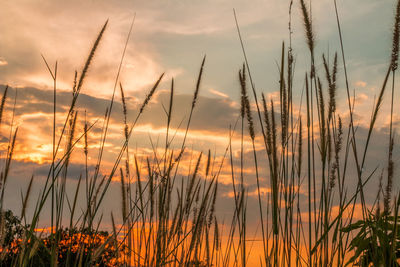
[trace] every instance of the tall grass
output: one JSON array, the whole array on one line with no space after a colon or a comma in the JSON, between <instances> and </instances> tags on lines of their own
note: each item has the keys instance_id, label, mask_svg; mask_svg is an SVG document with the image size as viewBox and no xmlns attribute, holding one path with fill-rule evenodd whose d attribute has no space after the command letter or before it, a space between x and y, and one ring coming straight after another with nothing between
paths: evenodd
<instances>
[{"instance_id":1,"label":"tall grass","mask_svg":"<svg viewBox=\"0 0 400 267\"><path fill-rule=\"evenodd\" d=\"M250 238L248 210L250 175L256 180L257 212L259 216L261 251L257 256L261 266L343 266L351 264L382 266L397 266L397 258L400 251L398 225L399 195L393 190L395 133L394 121L395 77L398 64L400 13L400 0L396 7L391 57L379 94L373 107L365 144L361 144L354 115L355 100L351 97L342 32L337 3L333 1L341 50L333 56L333 63L323 54L319 63L316 53L316 40L310 8L305 1L299 0L299 13L304 23L305 41L310 57L304 77L304 89L299 103L295 102L294 91L299 87L295 82L295 68L291 29L292 1L289 6L289 45L282 43L278 82L279 99L270 99L263 93L258 91L251 74L250 66L235 9L234 16L244 59L243 67L238 72L238 86L240 90L240 107L238 119L230 129L225 151L219 159L212 155L210 150L197 153L188 149L186 142L206 71L205 55L201 62L187 119L179 149L173 149L172 122L174 118L174 79L171 80L169 106L166 110L165 141L161 150L152 143L153 153L143 158L129 146L136 125L154 96L165 74L159 76L139 107L135 119L129 122L127 97L119 77L134 20L131 25L115 80L112 96L103 118L91 123L85 111L83 132L79 132L78 122L83 116L79 114L76 104L108 24L104 24L96 38L88 57L80 73L76 72L72 88L72 99L60 131L56 126L57 88L57 61L53 68L43 59L53 81L53 123L51 164L43 187L35 200L31 192L36 183L32 175L24 195L21 191L22 206L21 213L14 222L20 229L14 242L7 242L7 224L10 218L4 207L4 197L17 139L18 128L14 128L15 97L11 118L9 143L4 157L0 178L1 197L0 202L0 263L15 266L32 266L36 264L75 266L107 265L134 266L249 266L253 247L258 241ZM367 172L365 166L387 88L391 82L389 135L388 140L385 189L382 184L383 177L377 169ZM121 147L107 175L102 175L103 155L119 84L123 121ZM229 166L233 193L232 201L234 208L229 223L223 222L217 211L219 179L224 166ZM67 191L68 175L72 154L79 143L83 143L85 171L79 178L71 199ZM102 213L105 197L113 181L120 182L121 224L116 223L116 212ZM90 133L97 124L102 124L95 168L91 172L88 163ZM39 220L47 204L51 206L50 225L51 233L47 238L38 233ZM366 200L364 189L367 182L380 177L381 185L374 203ZM245 175L245 141L250 141L254 173ZM347 110L338 110L338 104L339 80L345 82ZM0 128L4 126L9 87L5 86L0 106ZM240 166L236 166L233 138L240 138ZM101 232L103 218L110 216L112 224L112 234ZM31 199L36 201L30 221L26 214L27 208ZM84 190L85 203L78 203L79 192ZM347 190L350 183L355 183L355 192ZM355 213L360 208L362 219L356 217ZM381 195L383 195L383 212L380 208ZM67 213L69 225L63 225ZM356 177L351 176L352 167L356 172ZM64 250L60 245L69 240ZM183 174L184 167L189 167L188 173ZM265 195L262 188L270 188ZM251 87L252 97L248 92Z\"/></svg>"}]
</instances>

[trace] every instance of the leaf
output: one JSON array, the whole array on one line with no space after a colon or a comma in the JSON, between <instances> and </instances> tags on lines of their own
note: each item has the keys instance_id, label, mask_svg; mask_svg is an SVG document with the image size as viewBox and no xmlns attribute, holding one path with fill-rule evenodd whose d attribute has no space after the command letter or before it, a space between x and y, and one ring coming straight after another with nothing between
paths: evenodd
<instances>
[{"instance_id":1,"label":"leaf","mask_svg":"<svg viewBox=\"0 0 400 267\"><path fill-rule=\"evenodd\" d=\"M361 220L359 220L359 221L341 229L341 231L346 233L354 230L359 228L365 224L365 222Z\"/></svg>"}]
</instances>

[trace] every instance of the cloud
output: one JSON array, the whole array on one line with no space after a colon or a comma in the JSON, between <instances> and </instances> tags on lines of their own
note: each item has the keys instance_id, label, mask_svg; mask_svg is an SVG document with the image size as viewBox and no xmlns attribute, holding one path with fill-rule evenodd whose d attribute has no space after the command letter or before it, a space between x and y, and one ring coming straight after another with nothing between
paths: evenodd
<instances>
[{"instance_id":1,"label":"cloud","mask_svg":"<svg viewBox=\"0 0 400 267\"><path fill-rule=\"evenodd\" d=\"M276 0L270 1L255 0L251 6L244 1L213 0L184 2L175 0L171 1L153 1L119 0L112 2L103 0L81 2L76 0L60 3L48 0L40 0L40 4L29 0L7 1L0 12L3 22L0 29L4 37L0 41L2 56L7 58L8 65L3 66L0 75L0 82L18 86L29 86L52 89L52 80L41 57L42 53L53 68L58 60L58 87L63 89L72 88L74 70L80 71L97 33L108 17L109 25L92 64L84 88L86 93L103 97L111 95L130 23L136 12L135 23L119 79L127 92L142 91L153 83L162 72L167 71L165 82L174 76L182 94L187 93L186 89L192 87L197 73L197 64L203 55L207 54L204 85L232 97L237 95L237 72L243 61L242 54L236 32L232 9L235 8L245 43L255 84L259 88L274 90L279 76L275 63L279 58L281 41L288 38L287 22L289 18L289 2ZM361 45L350 37L347 41L346 51L350 54L357 52L357 57L352 56L349 60L349 75L356 68L354 80L364 80L361 76L369 66L367 83L372 86L377 84L376 78L380 71L376 71L377 58L382 56L385 51L384 38L375 38L370 46ZM349 30L363 23L372 23L379 20L380 16L392 15L389 5L370 0L361 2L358 0L340 5L344 33L357 32L361 29ZM324 0L313 3L313 17L319 49L324 50L328 44L332 51L337 50L336 39L337 37L333 7L329 1ZM296 74L300 80L306 70L302 63L308 64L308 55L305 51L303 26L298 4L292 6L293 46L296 59ZM377 33L387 32L382 30L385 25L373 23ZM374 55L374 63L363 59L369 55ZM376 51L378 47L382 47L378 56ZM363 22L368 16L374 18ZM383 11L377 14L374 10Z\"/></svg>"},{"instance_id":2,"label":"cloud","mask_svg":"<svg viewBox=\"0 0 400 267\"><path fill-rule=\"evenodd\" d=\"M52 87L52 80L40 55L44 55L52 68L58 60L58 87L63 88L71 88L75 70L80 70L90 50L92 43L104 22L109 17L109 24L92 65L85 87L93 94L107 96L111 95L114 82L130 23L136 12L135 23L125 58L121 74L121 80L128 91L140 90L152 83L159 74L167 69L168 75L179 76L183 69L178 66L171 66L170 62L164 62L160 54L162 45L169 42L170 35L201 35L224 31L234 27L231 7L226 6L224 1L214 4L214 8L202 2L186 4L177 1L148 3L141 1L117 1L118 3L106 1L88 2L71 1L63 3L42 0L40 5L27 0L22 0L17 3L10 2L6 3L0 14L4 20L0 29L6 38L2 38L0 45L8 63L0 74L0 82L21 86ZM264 12L258 12L249 16L248 6L237 1L234 5L239 5L247 16L242 16L243 26L264 18ZM182 48L187 52L191 44L182 44ZM221 12L209 12L217 7Z\"/></svg>"},{"instance_id":3,"label":"cloud","mask_svg":"<svg viewBox=\"0 0 400 267\"><path fill-rule=\"evenodd\" d=\"M367 83L363 81L357 81L355 84L355 86L364 88L365 86L366 88Z\"/></svg>"},{"instance_id":4,"label":"cloud","mask_svg":"<svg viewBox=\"0 0 400 267\"><path fill-rule=\"evenodd\" d=\"M8 64L8 63L5 58L1 57L0 58L0 66L4 66Z\"/></svg>"},{"instance_id":5,"label":"cloud","mask_svg":"<svg viewBox=\"0 0 400 267\"><path fill-rule=\"evenodd\" d=\"M199 96L196 107L194 111L191 129L199 131L222 132L229 128L229 124L233 124L237 120L238 109L233 101L228 98L216 98ZM28 120L33 121L39 119L37 115L48 116L53 114L53 92L48 90L39 89L31 87L17 88L18 93L16 110L16 114L24 120ZM162 90L155 94L155 95L146 108L139 122L141 124L150 124L155 128L160 128L165 127L167 118L163 107L169 106L170 93L166 90ZM110 103L110 98L95 97L81 92L76 105L83 114L86 110L88 117L100 118L103 117L106 109ZM182 119L185 121L189 113L193 96L186 94L176 94L174 97L172 127L178 127ZM127 96L128 114L128 121L134 120L141 105L144 94L139 94L135 93ZM67 91L58 91L56 96L57 108L57 113L61 114L68 111L72 98L72 93ZM115 123L121 124L123 120L122 105L118 91L114 101L112 117ZM10 97L14 97L15 93L15 88L10 88ZM5 86L0 86L3 91ZM12 103L9 101L10 109Z\"/></svg>"},{"instance_id":6,"label":"cloud","mask_svg":"<svg viewBox=\"0 0 400 267\"><path fill-rule=\"evenodd\" d=\"M13 27L0 27L1 32L8 38L2 38L0 44L2 51L7 57L8 65L3 67L0 77L0 81L13 85L26 86L52 87L52 80L41 57L42 54L49 63L52 69L58 60L58 86L63 89L72 87L74 71L80 71L95 39L101 27L109 16L108 11L102 9L106 6L115 6L98 3L81 3L57 4L50 1L44 1L39 5L30 1L15 5L9 2L4 8L8 11L4 13L0 11L4 21L4 25L13 25ZM86 80L85 88L93 94L107 96L111 95L128 30L133 13L129 17L126 13L121 17L114 13L107 28L93 61ZM155 53L147 43L142 40L131 38L123 65L138 66L133 69L124 67L120 75L127 91L139 90L148 85L162 72L163 68L157 62Z\"/></svg>"},{"instance_id":7,"label":"cloud","mask_svg":"<svg viewBox=\"0 0 400 267\"><path fill-rule=\"evenodd\" d=\"M217 96L219 96L225 98L229 98L229 97L228 95L221 92L213 89L209 89L209 92Z\"/></svg>"},{"instance_id":8,"label":"cloud","mask_svg":"<svg viewBox=\"0 0 400 267\"><path fill-rule=\"evenodd\" d=\"M53 91L39 89L31 87L16 88L10 87L6 107L5 115L3 120L5 124L10 124L14 107L14 99L17 91L14 125L19 127L15 151L15 159L32 161L42 164L51 161L53 121ZM238 117L238 109L230 99L215 98L199 96L192 118L187 141L187 146L192 146L196 149L207 147L212 143L219 152L224 150L229 140L228 134L230 125L234 125ZM145 109L135 127L133 136L130 142L132 146L138 146L142 149L151 147L151 138L156 139L165 136L167 117L163 107L168 107L170 98L169 92L164 89L155 94ZM96 123L90 131L88 135L91 163L95 164L96 157L95 152L101 138L105 112L111 103L109 99L89 95L82 93L79 97L75 108L78 112L78 117L75 138L79 138L83 133L85 119L89 125ZM119 94L115 98L105 148L105 166L110 165L123 144L123 116L121 100ZM176 94L174 98L174 103L172 114L170 137L174 139L173 145L178 144L183 140L192 100L192 95ZM67 91L58 91L56 95L56 138L58 139L64 124L72 98L72 93ZM128 116L127 120L130 125L135 119L142 103L143 95L136 94L127 96ZM4 140L0 142L7 146L9 131L3 127L2 135ZM76 150L80 153L83 148L83 140L77 144ZM63 138L59 153L63 153L65 139ZM237 142L238 134L232 142ZM4 90L5 86L0 86L0 90ZM68 132L68 123L66 131Z\"/></svg>"}]
</instances>

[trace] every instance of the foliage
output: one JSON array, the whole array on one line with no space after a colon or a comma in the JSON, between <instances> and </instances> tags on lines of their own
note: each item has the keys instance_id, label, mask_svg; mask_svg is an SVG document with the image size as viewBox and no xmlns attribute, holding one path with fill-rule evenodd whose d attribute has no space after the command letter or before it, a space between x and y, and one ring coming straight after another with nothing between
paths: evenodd
<instances>
[{"instance_id":1,"label":"foliage","mask_svg":"<svg viewBox=\"0 0 400 267\"><path fill-rule=\"evenodd\" d=\"M21 220L16 216L14 216L13 212L10 210L6 210L8 211L3 211L0 216L1 233L0 237L1 241L1 245L4 247L10 246L14 240L20 239L21 238L24 231L24 227L21 224Z\"/></svg>"},{"instance_id":2,"label":"foliage","mask_svg":"<svg viewBox=\"0 0 400 267\"><path fill-rule=\"evenodd\" d=\"M360 266L399 266L398 261L400 258L400 233L397 228L398 226L395 216L391 216L385 213L379 214L369 213L369 217L364 220L360 220L343 228L342 232L354 232L358 234L352 239L348 248L349 252L353 251L354 255L348 260L347 265L355 263Z\"/></svg>"},{"instance_id":3,"label":"foliage","mask_svg":"<svg viewBox=\"0 0 400 267\"><path fill-rule=\"evenodd\" d=\"M35 253L29 256L28 264L34 266L51 266L51 248L56 244L57 258L57 266L68 266L82 264L93 266L116 266L120 265L120 258L126 248L121 242L112 242L113 238L108 232L102 231L97 232L89 229L79 230L74 228L72 229L61 229L42 238L38 238L35 245L33 245ZM5 241L2 247L2 251L5 251L0 259L0 266L11 266L15 264L24 247L24 233L26 233L26 228L21 226L19 218L14 216L10 210L4 212L5 227Z\"/></svg>"}]
</instances>

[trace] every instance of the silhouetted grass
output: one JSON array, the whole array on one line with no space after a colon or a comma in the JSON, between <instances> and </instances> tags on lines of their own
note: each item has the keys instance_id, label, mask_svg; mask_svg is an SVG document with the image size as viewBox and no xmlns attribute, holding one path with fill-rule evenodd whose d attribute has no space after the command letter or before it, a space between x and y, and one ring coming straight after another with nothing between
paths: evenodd
<instances>
[{"instance_id":1,"label":"silhouetted grass","mask_svg":"<svg viewBox=\"0 0 400 267\"><path fill-rule=\"evenodd\" d=\"M152 143L153 153L143 159L133 150L129 150L129 143L138 122L162 81L164 74L160 75L143 100L133 121L129 122L127 99L119 77L133 23L129 31L116 77L112 97L103 118L90 125L85 111L84 132L79 132L77 125L79 118L76 104L108 23L101 28L80 74L76 72L72 88L72 101L65 117L61 131L56 131L57 81L57 61L53 70L43 56L54 85L52 149L52 161L44 184L38 196L31 196L36 180L31 176L24 195L21 191L21 214L17 218L4 210L4 196L17 138L18 128L13 129L15 98L10 128L10 136L0 175L0 265L25 266L47 265L56 266L247 266L250 257L259 257L261 266L343 266L351 264L366 266L397 266L400 253L398 218L400 197L393 189L395 163L393 158L395 129L394 124L395 77L398 63L400 15L400 1L397 2L390 59L376 102L373 106L365 144L360 142L354 119L354 99L350 94L344 45L337 3L333 0L338 29L341 55L334 53L333 64L323 53L321 62L316 62L316 40L310 8L305 1L300 0L299 14L303 20L310 59L304 78L304 93L298 103L294 101L293 92L298 86L295 82L292 37L289 31L289 47L283 41L279 66L279 100L268 99L264 93L258 91L254 82L235 10L234 17L244 58L243 67L239 70L240 102L239 118L229 130L229 142L222 157L217 161L210 151L206 154L188 151L186 144L206 69L204 56L199 69L182 141L177 151L172 148L171 122L174 118L174 79L171 80L169 106L166 110L165 143L161 150ZM386 167L387 176L385 190L377 169L366 174L365 165L390 78L392 76L389 140ZM120 88L123 120L121 147L108 174L102 176L103 156L118 83ZM259 219L262 246L261 255L254 255L251 248L257 242L250 238L247 214L249 194L250 176L254 176L256 183ZM231 220L222 224L217 211L219 177L223 167L229 165L233 191ZM79 142L83 142L85 172L79 178L71 200L67 195L68 172L72 154ZM115 211L105 214L100 212L113 179L120 182L121 224L116 224ZM93 125L102 123L95 168L93 172L89 171L88 160L90 135ZM51 207L50 234L46 237L36 231L43 209L49 202ZM369 180L380 177L381 185L373 205L365 199L364 189ZM235 166L232 143L238 121L240 126L240 166ZM345 81L348 110L338 110L338 80ZM252 165L253 173L245 175L245 140L251 141ZM8 89L6 85L0 105L0 126L4 127ZM111 216L112 234L102 232L103 216ZM28 204L36 200L30 222L26 215ZM186 157L192 159L187 176L182 175ZM80 190L85 190L85 203L77 203ZM354 181L357 189L351 193L346 186ZM355 210L361 210L363 218L356 222ZM349 177L350 164L356 172L356 177ZM292 13L292 1L289 8L290 26ZM262 191L263 187L270 189L265 195ZM383 212L379 206L383 195ZM347 113L349 118L345 120L340 117ZM251 87L253 102L247 89ZM265 158L257 152L265 152ZM260 166L268 166L265 172ZM62 225L66 218L69 224Z\"/></svg>"}]
</instances>

